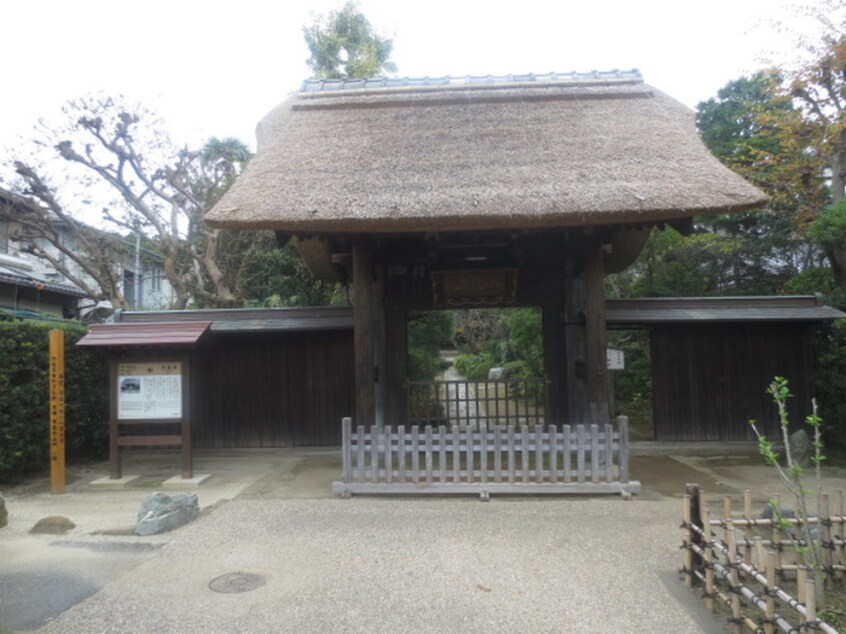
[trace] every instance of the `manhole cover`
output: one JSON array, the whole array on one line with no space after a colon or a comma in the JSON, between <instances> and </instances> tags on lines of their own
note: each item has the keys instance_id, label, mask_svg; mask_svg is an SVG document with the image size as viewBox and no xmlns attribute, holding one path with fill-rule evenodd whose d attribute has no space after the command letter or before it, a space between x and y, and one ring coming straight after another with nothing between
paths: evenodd
<instances>
[{"instance_id":1,"label":"manhole cover","mask_svg":"<svg viewBox=\"0 0 846 634\"><path fill-rule=\"evenodd\" d=\"M251 573L236 572L224 574L211 580L208 585L211 590L221 593L238 593L252 591L264 585L266 581L264 576Z\"/></svg>"}]
</instances>

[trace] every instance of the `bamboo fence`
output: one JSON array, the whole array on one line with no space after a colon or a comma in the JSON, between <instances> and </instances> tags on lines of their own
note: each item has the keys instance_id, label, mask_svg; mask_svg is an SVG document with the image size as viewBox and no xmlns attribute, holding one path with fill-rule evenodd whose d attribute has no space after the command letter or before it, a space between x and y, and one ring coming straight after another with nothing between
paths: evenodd
<instances>
[{"instance_id":1,"label":"bamboo fence","mask_svg":"<svg viewBox=\"0 0 846 634\"><path fill-rule=\"evenodd\" d=\"M803 565L800 551L806 547L806 542L794 533L801 527L802 519L785 517L772 519L753 515L751 492L747 490L743 496L742 511L736 513L730 496L723 498L723 517L713 517L699 485L690 484L684 497L683 543L684 561L682 571L688 588L701 588L706 605L713 613L721 603L731 612L728 621L732 634L748 631L770 634L777 632L793 633L817 631L827 634L839 634L836 629L818 618L817 591L809 569ZM843 490L834 495L835 513L831 513L831 495L822 493L819 516L808 518L808 524L815 527L822 548L823 568L828 581L843 580L846 569L846 546ZM785 588L795 589L794 597ZM777 509L780 503L777 497L774 504Z\"/></svg>"}]
</instances>

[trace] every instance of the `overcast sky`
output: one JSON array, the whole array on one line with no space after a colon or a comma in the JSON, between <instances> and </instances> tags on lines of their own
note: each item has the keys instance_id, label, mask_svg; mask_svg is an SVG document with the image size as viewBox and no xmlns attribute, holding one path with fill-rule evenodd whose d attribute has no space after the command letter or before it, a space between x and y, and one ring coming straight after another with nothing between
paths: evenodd
<instances>
[{"instance_id":1,"label":"overcast sky","mask_svg":"<svg viewBox=\"0 0 846 634\"><path fill-rule=\"evenodd\" d=\"M15 147L17 135L29 136L38 117L55 115L64 101L95 91L125 95L149 105L163 115L169 132L180 141L198 145L209 136L235 136L254 146L254 128L259 119L309 76L301 27L318 15L342 5L341 0L203 0L143 0L21 0L3 3L0 42L3 93L0 99L0 146ZM795 10L815 1L781 3L777 0L640 1L506 0L360 0L359 6L379 32L395 39L394 58L400 76L535 73L638 68L649 83L693 108L729 81L764 66L768 58L782 63L795 55L795 43L785 35L777 36L774 21L796 25Z\"/></svg>"}]
</instances>

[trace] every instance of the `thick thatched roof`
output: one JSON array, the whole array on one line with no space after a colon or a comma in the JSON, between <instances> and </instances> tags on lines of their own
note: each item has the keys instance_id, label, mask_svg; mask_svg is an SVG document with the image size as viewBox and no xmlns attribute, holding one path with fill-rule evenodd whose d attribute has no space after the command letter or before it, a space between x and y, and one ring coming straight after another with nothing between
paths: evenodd
<instances>
[{"instance_id":1,"label":"thick thatched roof","mask_svg":"<svg viewBox=\"0 0 846 634\"><path fill-rule=\"evenodd\" d=\"M257 155L232 188L206 218L212 225L224 227L274 229L301 233L388 232L534 228L650 222L746 209L761 205L766 196L720 164L706 149L696 133L693 112L668 96L644 84L638 71L608 73L426 80L372 80L305 82L302 91L284 102L259 122Z\"/></svg>"}]
</instances>

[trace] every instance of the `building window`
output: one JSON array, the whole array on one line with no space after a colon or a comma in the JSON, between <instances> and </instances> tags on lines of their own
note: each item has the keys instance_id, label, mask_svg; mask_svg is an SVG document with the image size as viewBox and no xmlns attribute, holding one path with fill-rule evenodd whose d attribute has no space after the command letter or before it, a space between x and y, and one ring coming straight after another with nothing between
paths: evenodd
<instances>
[{"instance_id":1,"label":"building window","mask_svg":"<svg viewBox=\"0 0 846 634\"><path fill-rule=\"evenodd\" d=\"M8 253L8 221L0 221L0 253L4 254Z\"/></svg>"},{"instance_id":2,"label":"building window","mask_svg":"<svg viewBox=\"0 0 846 634\"><path fill-rule=\"evenodd\" d=\"M151 290L156 292L161 291L161 287L163 274L163 270L159 267L155 267L152 271L150 279Z\"/></svg>"},{"instance_id":3,"label":"building window","mask_svg":"<svg viewBox=\"0 0 846 634\"><path fill-rule=\"evenodd\" d=\"M124 298L131 309L137 309L140 307L136 304L135 287L135 276L134 271L124 270L123 275L123 292Z\"/></svg>"}]
</instances>

